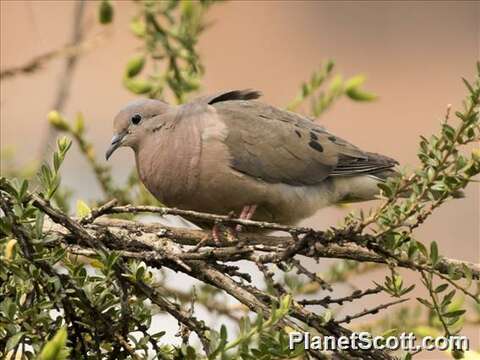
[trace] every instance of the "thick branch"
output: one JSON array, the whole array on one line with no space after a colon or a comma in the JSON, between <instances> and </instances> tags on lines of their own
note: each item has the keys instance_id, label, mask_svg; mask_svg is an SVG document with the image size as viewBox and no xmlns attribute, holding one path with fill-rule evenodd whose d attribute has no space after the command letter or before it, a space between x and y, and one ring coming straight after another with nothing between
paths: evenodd
<instances>
[{"instance_id":1,"label":"thick branch","mask_svg":"<svg viewBox=\"0 0 480 360\"><path fill-rule=\"evenodd\" d=\"M265 263L278 261L279 254L283 254L286 248L292 245L294 241L291 236L272 236L254 233L238 233L238 241L215 242L210 231L170 227L154 223L148 224L132 221L102 218L84 227L95 237L101 236L107 228L119 241L119 250L133 250L136 254L129 254L133 257L157 257L161 255L147 252L140 254L138 253L147 250L137 246L142 244L149 247L154 243L166 239L180 245L187 245L194 246L203 241L208 250L202 249L194 253L186 253L178 254L180 259L217 260L226 260L233 261L255 259ZM349 242L348 239L339 239L338 243L328 242L323 245L319 239L298 253L309 257L347 259L362 262L369 262L387 264L387 259L381 255ZM471 270L473 279L480 279L480 265L454 259L442 258L434 268L439 272L447 275L450 267L454 267L459 273L466 276L463 269L464 265ZM47 222L44 230L51 233L57 233L63 237L68 236L68 231L52 224ZM407 258L398 260L398 266L412 269L412 262ZM421 259L416 266L428 272L427 259ZM254 221L244 221L239 220L238 224L248 222L251 227L258 223ZM165 213L176 212L178 210L165 208ZM206 214L209 219L217 215ZM259 227L268 225L260 223ZM200 212L194 214L200 217ZM239 249L238 244L244 244ZM293 228L294 231L302 228Z\"/></svg>"}]
</instances>

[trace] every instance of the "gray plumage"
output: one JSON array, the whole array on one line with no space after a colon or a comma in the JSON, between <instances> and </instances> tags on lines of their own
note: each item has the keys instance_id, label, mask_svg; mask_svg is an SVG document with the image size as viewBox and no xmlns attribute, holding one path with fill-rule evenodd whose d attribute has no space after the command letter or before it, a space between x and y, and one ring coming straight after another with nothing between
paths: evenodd
<instances>
[{"instance_id":1,"label":"gray plumage","mask_svg":"<svg viewBox=\"0 0 480 360\"><path fill-rule=\"evenodd\" d=\"M114 121L115 136L107 153L107 159L115 149L121 146L128 146L134 149L139 176L149 191L165 205L213 213L226 214L232 211L239 214L244 206L258 205L254 219L292 224L311 215L320 208L341 202L371 200L378 192L377 183L394 174L393 167L398 163L389 157L364 151L329 132L309 118L256 101L260 93L250 90L235 90L198 98L190 103L179 106L172 106L158 100L143 100L130 104L117 115Z\"/></svg>"}]
</instances>

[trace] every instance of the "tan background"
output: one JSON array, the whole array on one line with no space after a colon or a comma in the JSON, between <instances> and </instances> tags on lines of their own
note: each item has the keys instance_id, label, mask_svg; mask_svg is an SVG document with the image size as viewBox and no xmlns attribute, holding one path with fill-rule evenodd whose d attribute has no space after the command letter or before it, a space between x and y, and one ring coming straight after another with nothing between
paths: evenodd
<instances>
[{"instance_id":1,"label":"tan background","mask_svg":"<svg viewBox=\"0 0 480 360\"><path fill-rule=\"evenodd\" d=\"M201 38L199 48L207 71L203 83L203 93L230 88L256 88L265 92L264 101L282 107L295 95L299 85L326 57L335 59L341 72L347 76L361 72L368 76L367 88L380 95L380 100L369 104L359 104L344 100L322 117L321 122L333 132L365 149L390 155L411 169L418 164L416 153L419 136L437 132L447 104L459 105L466 92L459 77L472 78L475 62L480 56L480 2L368 2L232 1L212 7L209 17L213 25ZM117 110L133 97L121 86L121 77L125 63L140 45L127 29L127 23L136 11L130 2L115 2L115 24L106 30L96 23L96 3L88 2L85 25L87 38L106 31L106 41L80 59L65 113L71 119L77 111L82 111L87 119L89 135L96 145L99 156L103 155L111 135L111 121ZM1 147L11 146L15 148L20 162L36 159L47 127L45 116L52 105L63 60L56 60L34 75L19 77L1 82ZM73 8L71 1L9 1L1 0L1 69L21 64L32 57L62 46L70 37ZM472 185L467 190L466 199L451 202L435 213L417 233L419 239L438 242L445 256L479 262L479 185ZM76 189L78 197L92 199L99 191L83 160L75 149L64 167L64 182ZM346 209L324 209L305 223L321 228L341 221ZM129 150L121 150L112 158L112 165L121 182L133 164L133 156ZM479 343L479 330L471 327L467 332L477 348ZM359 284L369 284L372 279L381 280L382 271L360 280ZM423 354L423 358L435 359L439 354ZM366 209L375 203L363 204ZM376 304L373 300L365 306Z\"/></svg>"}]
</instances>

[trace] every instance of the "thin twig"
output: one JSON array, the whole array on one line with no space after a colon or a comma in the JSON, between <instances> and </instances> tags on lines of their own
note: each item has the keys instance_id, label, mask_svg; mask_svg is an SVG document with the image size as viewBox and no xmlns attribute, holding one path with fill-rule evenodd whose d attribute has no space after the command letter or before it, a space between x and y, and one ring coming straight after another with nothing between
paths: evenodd
<instances>
[{"instance_id":1,"label":"thin twig","mask_svg":"<svg viewBox=\"0 0 480 360\"><path fill-rule=\"evenodd\" d=\"M375 288L369 289L363 291L359 290L358 291L354 291L351 295L339 298L333 299L329 296L327 296L321 299L306 300L302 300L298 301L299 304L304 305L321 305L327 307L332 304L343 305L344 302L351 302L357 299L359 299L367 295L376 294L382 291L382 287L379 286Z\"/></svg>"},{"instance_id":2,"label":"thin twig","mask_svg":"<svg viewBox=\"0 0 480 360\"><path fill-rule=\"evenodd\" d=\"M405 298L407 299L402 299L391 302L384 304L382 304L371 309L366 309L356 314L352 315L347 315L344 319L333 321L337 324L346 323L348 323L355 319L368 315L372 315L377 313L381 310L385 309L391 306L405 302L409 300L409 298Z\"/></svg>"}]
</instances>

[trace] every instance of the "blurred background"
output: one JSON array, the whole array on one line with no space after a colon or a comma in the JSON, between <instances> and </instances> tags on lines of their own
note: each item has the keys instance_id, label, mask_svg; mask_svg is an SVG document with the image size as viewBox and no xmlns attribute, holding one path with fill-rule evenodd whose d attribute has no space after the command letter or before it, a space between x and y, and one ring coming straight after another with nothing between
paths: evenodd
<instances>
[{"instance_id":1,"label":"blurred background","mask_svg":"<svg viewBox=\"0 0 480 360\"><path fill-rule=\"evenodd\" d=\"M475 63L480 57L480 3L456 1L398 2L230 1L212 6L207 15L209 27L200 37L199 52L206 70L200 93L209 93L224 89L256 88L264 93L263 101L283 108L297 93L300 85L325 59L334 58L340 72L346 76L362 73L367 76L366 88L379 95L379 100L365 104L342 100L318 119L327 129L366 150L383 153L395 158L406 168L412 169L419 163L416 155L420 135L429 135L438 131L448 104L458 108L466 93L461 77L473 77ZM93 143L101 163L112 134L112 120L117 111L135 97L120 83L126 62L140 47L138 39L131 35L127 25L136 10L134 5L126 1L115 2L115 20L107 29L97 23L97 3L87 1L83 19L84 37L99 39L79 57L63 112L67 118L73 118L80 110L85 117L88 137ZM65 61L64 57L58 57L34 73L2 79L0 101L1 149L13 148L16 163L23 165L41 158L49 125L45 115L53 109ZM74 1L13 1L1 0L0 62L2 70L27 63L30 59L63 46L70 41L74 12ZM441 253L447 256L478 263L480 253L480 193L478 183L467 187L466 198L449 202L432 215L417 232L417 238L427 244L433 240L438 242ZM100 190L85 160L74 146L63 167L63 182L75 190L75 198L92 200L98 197ZM376 203L371 202L357 206L323 209L304 224L320 229L339 223L348 211L361 207L367 209ZM128 149L121 149L110 159L116 181L123 182L134 165L133 153ZM383 269L358 278L357 286L368 286L372 280L381 281L384 273ZM465 329L475 349L480 345L480 329L473 324ZM438 359L438 354L423 353L418 358ZM373 305L376 300L365 299L364 306ZM318 266L322 268L332 262L322 261Z\"/></svg>"}]
</instances>

